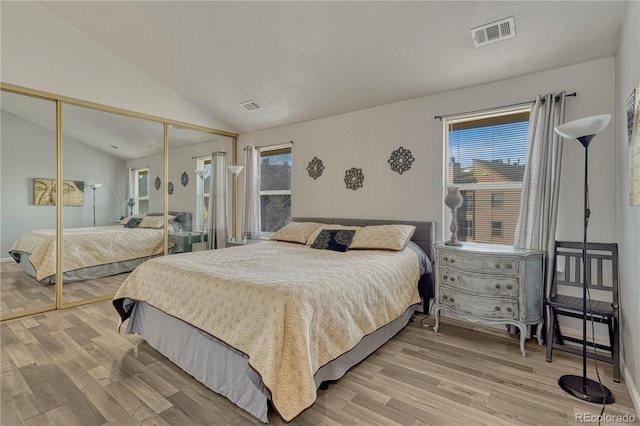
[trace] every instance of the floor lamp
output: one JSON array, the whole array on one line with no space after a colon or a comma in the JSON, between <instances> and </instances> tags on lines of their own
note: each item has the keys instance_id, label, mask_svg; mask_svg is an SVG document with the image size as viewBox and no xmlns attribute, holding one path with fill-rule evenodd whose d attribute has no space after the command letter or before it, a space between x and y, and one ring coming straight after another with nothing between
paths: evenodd
<instances>
[{"instance_id":1,"label":"floor lamp","mask_svg":"<svg viewBox=\"0 0 640 426\"><path fill-rule=\"evenodd\" d=\"M588 147L593 138L608 125L611 115L605 114L581 119L560 125L555 127L555 131L564 138L578 141L584 148L584 221L582 255L583 272L582 276L583 280L583 310L582 314L583 330L583 346L582 350L583 366L583 372L582 377L573 375L563 375L558 382L561 388L566 392L580 399L590 402L603 404L614 402L614 397L610 390L600 383L587 378L587 285L590 281L590 270L587 266L587 230L590 213L589 207L588 180Z\"/></svg>"},{"instance_id":2,"label":"floor lamp","mask_svg":"<svg viewBox=\"0 0 640 426\"><path fill-rule=\"evenodd\" d=\"M228 170L233 174L234 180L234 206L237 206L237 180L238 176L242 170L243 170L244 166L238 165L230 165L226 167L228 168ZM244 208L241 214L241 230L243 229L244 225L243 221L244 215ZM234 229L234 233L233 231L234 239L236 236L236 229Z\"/></svg>"},{"instance_id":3,"label":"floor lamp","mask_svg":"<svg viewBox=\"0 0 640 426\"><path fill-rule=\"evenodd\" d=\"M87 184L93 191L93 225L95 228L96 224L96 212L95 207L96 209L95 196L95 192L97 188L101 187L101 183L89 183Z\"/></svg>"}]
</instances>

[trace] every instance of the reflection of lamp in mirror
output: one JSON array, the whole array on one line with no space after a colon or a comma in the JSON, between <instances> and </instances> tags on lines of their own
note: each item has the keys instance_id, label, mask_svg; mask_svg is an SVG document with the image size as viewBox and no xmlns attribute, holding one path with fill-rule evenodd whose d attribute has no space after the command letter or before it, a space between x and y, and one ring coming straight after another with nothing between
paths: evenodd
<instances>
[{"instance_id":1,"label":"reflection of lamp in mirror","mask_svg":"<svg viewBox=\"0 0 640 426\"><path fill-rule=\"evenodd\" d=\"M238 176L242 170L243 170L244 166L238 165L230 165L226 167L228 168L228 170L233 174L234 182L234 191L235 189L234 198L235 204L233 205L237 205L237 180ZM242 218L241 220L241 229L243 229L244 225L243 220ZM234 229L233 231L234 239L236 234L236 229ZM243 208L241 213L243 219L244 215L244 209Z\"/></svg>"},{"instance_id":2,"label":"reflection of lamp in mirror","mask_svg":"<svg viewBox=\"0 0 640 426\"><path fill-rule=\"evenodd\" d=\"M204 223L205 221L205 216L204 195L205 191L204 186L205 179L208 172L208 170L204 169L195 169L194 171L199 178L201 184L200 186L201 190L200 197L200 203L201 221L200 225L201 227L200 231L204 231L205 227Z\"/></svg>"},{"instance_id":3,"label":"reflection of lamp in mirror","mask_svg":"<svg viewBox=\"0 0 640 426\"><path fill-rule=\"evenodd\" d=\"M457 232L458 228L457 223L457 209L462 206L464 200L461 194L460 195L459 187L447 187L448 192L445 198L445 205L451 209L452 216L450 228L451 234L451 239L445 242L446 245L456 246L460 246L463 244L457 240Z\"/></svg>"},{"instance_id":4,"label":"reflection of lamp in mirror","mask_svg":"<svg viewBox=\"0 0 640 426\"><path fill-rule=\"evenodd\" d=\"M96 224L96 209L95 211L96 206L95 197L95 193L96 189L100 187L102 185L99 183L90 183L86 184L93 190L93 225L95 228Z\"/></svg>"}]
</instances>

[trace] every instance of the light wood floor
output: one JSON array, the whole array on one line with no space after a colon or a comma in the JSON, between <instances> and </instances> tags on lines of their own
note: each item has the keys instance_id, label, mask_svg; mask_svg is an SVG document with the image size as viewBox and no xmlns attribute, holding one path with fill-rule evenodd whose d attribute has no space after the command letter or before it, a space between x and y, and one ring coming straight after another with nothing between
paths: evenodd
<instances>
[{"instance_id":1,"label":"light wood floor","mask_svg":"<svg viewBox=\"0 0 640 426\"><path fill-rule=\"evenodd\" d=\"M0 314L8 314L48 306L55 306L55 285L40 282L23 271L15 261L2 261L0 265ZM116 293L119 288L129 273L124 273L118 275L71 283L64 283L63 288L63 303L68 303Z\"/></svg>"},{"instance_id":2,"label":"light wood floor","mask_svg":"<svg viewBox=\"0 0 640 426\"><path fill-rule=\"evenodd\" d=\"M576 424L575 415L584 412L599 414L600 406L583 402L567 395L557 385L558 376L565 374L581 374L580 358L556 351L553 363L546 363L544 348L531 341L527 343L528 357L520 357L517 340L498 330L485 332L463 327L456 321L445 319L438 335L415 321L374 354L347 373L345 377L325 391L319 391L317 402L289 424L294 425L552 425ZM118 334L117 315L110 301L106 301L1 323L1 425L244 425L261 423L224 398L207 389L154 350L138 336ZM630 414L638 418L624 383L616 384L611 379L611 366L599 364L604 383L613 391L617 403L606 406L605 414ZM269 418L270 424L283 425L283 421L271 411Z\"/></svg>"}]
</instances>

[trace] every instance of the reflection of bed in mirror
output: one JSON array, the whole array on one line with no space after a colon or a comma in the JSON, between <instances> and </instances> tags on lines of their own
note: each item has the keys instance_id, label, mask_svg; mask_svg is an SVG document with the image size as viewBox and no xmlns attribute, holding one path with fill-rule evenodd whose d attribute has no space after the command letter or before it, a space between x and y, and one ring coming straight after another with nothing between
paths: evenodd
<instances>
[{"instance_id":1,"label":"reflection of bed in mirror","mask_svg":"<svg viewBox=\"0 0 640 426\"><path fill-rule=\"evenodd\" d=\"M412 222L306 218L293 220L298 223L307 222L312 227L318 223L330 224L324 229L334 229L341 224L353 227L404 223L402 242L396 248L356 245L345 252L313 249L310 243L319 227L289 233L291 238L217 250L211 250L154 259L136 269L126 280L114 298L114 304L123 321L130 318L126 333L138 333L153 347L194 377L262 421L267 423L269 404L287 422L315 402L318 388L324 383L339 379L350 369L379 348L407 325L422 299L427 300L431 291L431 264L434 236L434 222ZM388 238L379 233L367 242L374 245ZM415 226L415 232L404 231L406 227Z\"/></svg>"},{"instance_id":2,"label":"reflection of bed in mirror","mask_svg":"<svg viewBox=\"0 0 640 426\"><path fill-rule=\"evenodd\" d=\"M82 228L64 228L62 240L63 252L62 260L63 282L68 283L93 279L129 272L145 261L164 253L164 239L163 218L161 213L126 218L119 224L111 226L86 227ZM10 254L20 266L22 270L42 283L55 283L56 263L56 232L52 229L26 231L15 241L10 250ZM191 230L192 216L190 212L169 212L169 222L170 230Z\"/></svg>"}]
</instances>

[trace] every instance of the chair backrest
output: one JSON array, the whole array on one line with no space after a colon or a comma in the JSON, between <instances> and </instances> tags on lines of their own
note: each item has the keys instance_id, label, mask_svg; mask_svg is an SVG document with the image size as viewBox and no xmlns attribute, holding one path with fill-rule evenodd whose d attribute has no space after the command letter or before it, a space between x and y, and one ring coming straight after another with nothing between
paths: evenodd
<instances>
[{"instance_id":1,"label":"chair backrest","mask_svg":"<svg viewBox=\"0 0 640 426\"><path fill-rule=\"evenodd\" d=\"M590 290L612 291L612 301L618 304L618 248L616 243L587 243L587 254L586 275L588 276L587 285ZM583 287L583 242L556 241L554 260L555 279L554 286L561 285ZM560 278L559 271L564 272Z\"/></svg>"}]
</instances>

